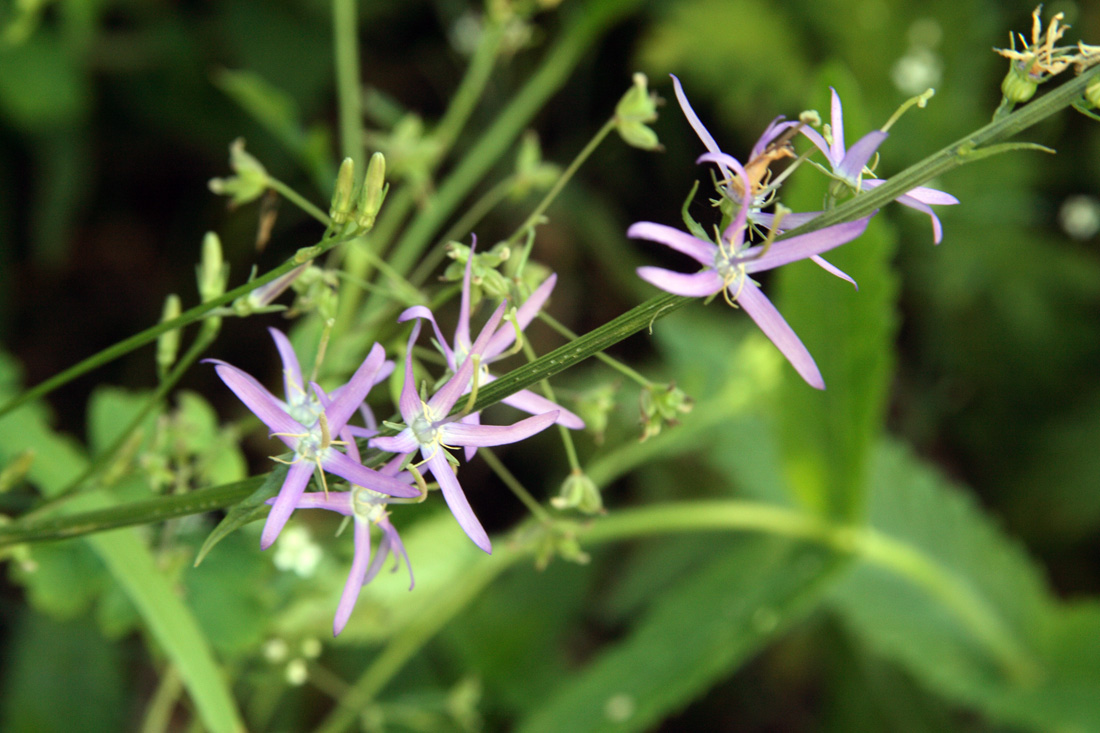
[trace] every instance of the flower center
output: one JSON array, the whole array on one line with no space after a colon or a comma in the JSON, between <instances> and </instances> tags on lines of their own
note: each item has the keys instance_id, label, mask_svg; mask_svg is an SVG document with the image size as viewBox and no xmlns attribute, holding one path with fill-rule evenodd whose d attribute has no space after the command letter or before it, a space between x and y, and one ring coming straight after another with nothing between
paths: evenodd
<instances>
[{"instance_id":1,"label":"flower center","mask_svg":"<svg viewBox=\"0 0 1100 733\"><path fill-rule=\"evenodd\" d=\"M432 414L428 405L422 403L422 409L419 415L412 420L410 427L417 442L421 445L433 445L437 443L439 439L438 435L439 431Z\"/></svg>"}]
</instances>

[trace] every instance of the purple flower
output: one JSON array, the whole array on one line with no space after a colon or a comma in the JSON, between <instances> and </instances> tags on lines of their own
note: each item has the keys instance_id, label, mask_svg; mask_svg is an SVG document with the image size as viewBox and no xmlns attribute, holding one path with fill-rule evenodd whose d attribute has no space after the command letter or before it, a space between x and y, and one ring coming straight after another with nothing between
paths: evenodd
<instances>
[{"instance_id":1,"label":"purple flower","mask_svg":"<svg viewBox=\"0 0 1100 733\"><path fill-rule=\"evenodd\" d=\"M515 343L517 330L521 332L530 324L550 295L556 283L556 275L551 274L516 311L515 324L507 323L491 334L481 356L477 377L480 384L486 384L497 379L488 371L488 365L502 357ZM452 373L456 373L471 352L470 329L470 315L471 267L476 244L475 238L466 264L459 315L452 346L448 344L429 309L423 306L412 306L402 313L399 319L422 318L430 322L435 333L438 347L442 352ZM527 413L536 414L558 411L557 423L572 429L583 429L586 425L580 417L530 390L520 390L501 401ZM462 423L479 424L479 415L475 413L462 418ZM467 461L476 453L476 447L468 447L466 453ZM469 383L461 389L469 390Z\"/></svg>"},{"instance_id":2,"label":"purple flower","mask_svg":"<svg viewBox=\"0 0 1100 733\"><path fill-rule=\"evenodd\" d=\"M423 462L439 485L450 509L461 527L474 543L487 553L491 553L491 542L472 510L457 479L448 448L461 447L490 447L518 442L548 427L559 418L558 410L527 418L509 426L492 426L465 424L448 415L470 383L477 365L502 319L505 307L503 302L496 310L473 344L457 372L426 402L417 394L412 367L412 350L420 331L420 320L414 326L408 342L404 385L399 400L399 410L407 426L395 436L373 438L371 445L379 449L407 456L419 449ZM420 317L407 311L401 320Z\"/></svg>"},{"instance_id":3,"label":"purple flower","mask_svg":"<svg viewBox=\"0 0 1100 733\"><path fill-rule=\"evenodd\" d=\"M299 497L295 509L323 509L336 512L353 518L354 552L352 564L336 610L333 627L334 637L342 631L350 617L362 588L376 576L390 553L394 554L396 571L402 557L410 575L410 591L414 586L411 564L399 535L389 520L385 505L391 499L384 495L361 486L354 486L350 492L310 492ZM382 533L377 553L371 558L370 529L372 524L380 528ZM390 462L378 472L388 476L396 475L400 459ZM358 461L358 451L351 442L348 452Z\"/></svg>"},{"instance_id":4,"label":"purple flower","mask_svg":"<svg viewBox=\"0 0 1100 733\"><path fill-rule=\"evenodd\" d=\"M298 503L313 472L317 470L323 485L325 471L338 475L357 485L367 487L380 493L398 497L415 497L420 493L399 480L362 466L358 461L336 449L337 445L346 443L350 435L346 430L348 420L363 401L385 366L384 349L376 343L367 358L348 382L329 397L314 383L312 396L304 389L298 362L285 335L271 329L283 361L287 401L279 400L250 375L235 367L219 360L211 360L220 378L264 424L294 452L294 458L288 462L289 471L262 531L261 546L264 550L273 543Z\"/></svg>"},{"instance_id":5,"label":"purple flower","mask_svg":"<svg viewBox=\"0 0 1100 733\"><path fill-rule=\"evenodd\" d=\"M870 218L839 224L777 242L753 246L745 241L747 207L742 206L717 245L668 226L649 222L637 222L629 228L627 235L664 244L695 259L704 268L695 274L686 274L655 267L640 267L637 272L641 278L668 292L687 297L708 297L722 292L730 306L739 303L809 385L819 389L824 389L824 381L813 359L798 337L749 275L820 254L862 235ZM723 162L748 184L745 171L735 158L722 154Z\"/></svg>"},{"instance_id":6,"label":"purple flower","mask_svg":"<svg viewBox=\"0 0 1100 733\"><path fill-rule=\"evenodd\" d=\"M866 165L888 134L880 130L871 131L858 140L851 148L845 149L842 106L836 90L831 88L831 109L830 118L831 142L827 141L821 134L811 128L803 127L800 131L825 155L834 176L855 191L872 189L885 182L880 179L863 179L862 174ZM960 203L957 198L945 192L926 187L916 187L898 197L897 202L931 216L934 235L934 243L938 244L942 239L942 224L929 205L951 205Z\"/></svg>"}]
</instances>

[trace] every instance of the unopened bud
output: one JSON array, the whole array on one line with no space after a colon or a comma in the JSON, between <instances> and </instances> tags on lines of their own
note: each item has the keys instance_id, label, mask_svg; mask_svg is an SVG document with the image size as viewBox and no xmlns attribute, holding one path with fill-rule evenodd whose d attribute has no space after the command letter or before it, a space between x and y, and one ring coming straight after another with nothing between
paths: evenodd
<instances>
[{"instance_id":1,"label":"unopened bud","mask_svg":"<svg viewBox=\"0 0 1100 733\"><path fill-rule=\"evenodd\" d=\"M354 176L354 162L352 158L348 157L342 161L337 176L335 188L330 207L330 217L334 224L345 224L350 218L353 206Z\"/></svg>"},{"instance_id":2,"label":"unopened bud","mask_svg":"<svg viewBox=\"0 0 1100 733\"><path fill-rule=\"evenodd\" d=\"M674 426L678 424L678 416L690 412L693 407L693 399L673 384L651 384L642 390L640 397L642 417L644 431L641 441L659 434L665 425Z\"/></svg>"},{"instance_id":3,"label":"unopened bud","mask_svg":"<svg viewBox=\"0 0 1100 733\"><path fill-rule=\"evenodd\" d=\"M1014 103L1024 103L1033 97L1039 84L1023 70L1014 64L1009 70L1002 82L1001 87L1004 98Z\"/></svg>"},{"instance_id":4,"label":"unopened bud","mask_svg":"<svg viewBox=\"0 0 1100 733\"><path fill-rule=\"evenodd\" d=\"M202 259L197 271L198 288L202 301L207 302L217 298L225 293L229 269L223 258L221 241L217 234L213 232L207 232L202 242Z\"/></svg>"},{"instance_id":5,"label":"unopened bud","mask_svg":"<svg viewBox=\"0 0 1100 733\"><path fill-rule=\"evenodd\" d=\"M370 159L364 180L356 213L356 223L361 229L368 230L372 228L388 190L388 186L385 182L385 156L380 152L375 152Z\"/></svg>"},{"instance_id":6,"label":"unopened bud","mask_svg":"<svg viewBox=\"0 0 1100 733\"><path fill-rule=\"evenodd\" d=\"M633 85L620 100L615 109L615 125L620 135L627 144L645 150L657 150L661 149L656 133L646 125L657 119L657 106L659 99L655 93L649 93L647 77L641 73L635 73L633 77Z\"/></svg>"},{"instance_id":7,"label":"unopened bud","mask_svg":"<svg viewBox=\"0 0 1100 733\"><path fill-rule=\"evenodd\" d=\"M1095 108L1100 108L1100 78L1097 78L1086 87L1084 94L1086 100Z\"/></svg>"},{"instance_id":8,"label":"unopened bud","mask_svg":"<svg viewBox=\"0 0 1100 733\"><path fill-rule=\"evenodd\" d=\"M180 342L180 329L172 329L160 335L157 340L156 361L158 373L162 378L176 361ZM166 299L163 308L161 323L176 319L181 314L181 301L177 294L169 294Z\"/></svg>"},{"instance_id":9,"label":"unopened bud","mask_svg":"<svg viewBox=\"0 0 1100 733\"><path fill-rule=\"evenodd\" d=\"M598 514L604 512L600 491L593 481L581 471L574 471L563 482L558 496L551 499L551 505L558 509L576 509L585 514Z\"/></svg>"}]
</instances>

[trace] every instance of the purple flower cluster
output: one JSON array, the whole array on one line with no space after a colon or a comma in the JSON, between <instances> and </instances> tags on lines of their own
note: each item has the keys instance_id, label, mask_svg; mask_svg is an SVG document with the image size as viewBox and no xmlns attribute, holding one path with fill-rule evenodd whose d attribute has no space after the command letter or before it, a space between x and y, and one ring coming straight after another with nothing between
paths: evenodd
<instances>
[{"instance_id":1,"label":"purple flower cluster","mask_svg":"<svg viewBox=\"0 0 1100 733\"><path fill-rule=\"evenodd\" d=\"M822 254L862 235L871 217L825 227L811 233L775 240L781 232L808 222L822 212L764 213L763 209L777 203L778 190L789 170L773 179L770 164L795 155L789 139L800 132L824 154L832 177L856 194L883 184L882 180L864 177L868 162L889 135L877 129L861 138L849 148L845 148L842 110L838 94L833 90L829 140L804 124L777 119L772 121L754 146L745 165L722 150L691 107L677 77L672 76L675 92L683 113L707 150L697 162L716 164L721 174L719 193L734 206L736 212L727 227L711 239L701 238L702 228L689 221L693 234L652 222L637 222L627 230L628 236L657 242L693 258L703 269L689 275L655 267L638 267L638 276L663 290L686 297L711 297L721 292L729 305L740 305L810 386L824 390L824 380L810 353L750 275L807 258L835 275L854 283L848 276L821 258ZM898 202L930 215L936 244L942 239L942 226L930 206L959 203L955 196L920 186L897 198ZM753 244L750 234L761 226L771 230L765 240Z\"/></svg>"},{"instance_id":2,"label":"purple flower cluster","mask_svg":"<svg viewBox=\"0 0 1100 733\"><path fill-rule=\"evenodd\" d=\"M502 356L539 311L555 285L552 276L511 317L515 324L500 327L508 304L501 302L472 344L469 337L470 307L470 269L468 264L462 297L461 317L452 348L442 337L430 310L418 305L401 314L400 321L415 320L406 351L404 384L398 406L405 425L393 436L379 436L365 401L370 389L392 373L394 364L386 360L384 348L377 343L347 383L327 394L316 382L304 383L300 364L285 334L270 329L283 364L285 399L275 397L253 377L226 362L211 360L219 377L293 454L290 458L274 458L290 467L262 530L261 547L265 549L275 541L293 512L298 509L326 509L354 519L354 557L334 621L334 634L339 634L349 619L362 587L374 578L390 553L404 560L413 578L408 556L385 507L394 502L423 500L423 478L417 466L426 466L462 529L484 552L491 552L491 542L470 506L455 471L458 461L447 449L466 446L469 461L477 447L497 446L518 442L556 423L579 429L585 425L576 415L533 393L517 392L507 402L534 415L507 426L483 425L477 412L451 413L461 395L492 379L484 365ZM428 400L420 398L413 375L412 353L424 318L434 326L452 375ZM367 468L361 461L356 438L367 438L372 448L397 455L379 469ZM345 479L349 490L329 491L327 473ZM379 546L372 559L370 531L372 525L383 531ZM358 410L365 416L365 428L348 424ZM322 491L305 492L308 482L314 475ZM410 462L419 451L420 463Z\"/></svg>"}]
</instances>

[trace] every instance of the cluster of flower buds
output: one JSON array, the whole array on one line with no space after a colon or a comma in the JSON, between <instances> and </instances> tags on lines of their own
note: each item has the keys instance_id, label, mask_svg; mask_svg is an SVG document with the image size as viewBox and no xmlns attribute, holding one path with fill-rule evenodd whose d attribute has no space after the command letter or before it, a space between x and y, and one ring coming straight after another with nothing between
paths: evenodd
<instances>
[{"instance_id":1,"label":"cluster of flower buds","mask_svg":"<svg viewBox=\"0 0 1100 733\"><path fill-rule=\"evenodd\" d=\"M388 185L385 181L386 161L383 153L375 152L370 159L363 181L357 185L355 179L355 170L354 161L350 158L345 158L339 169L334 193L331 202L329 214L334 227L341 228L349 224L353 226L357 232L366 232L372 228L388 191Z\"/></svg>"}]
</instances>

